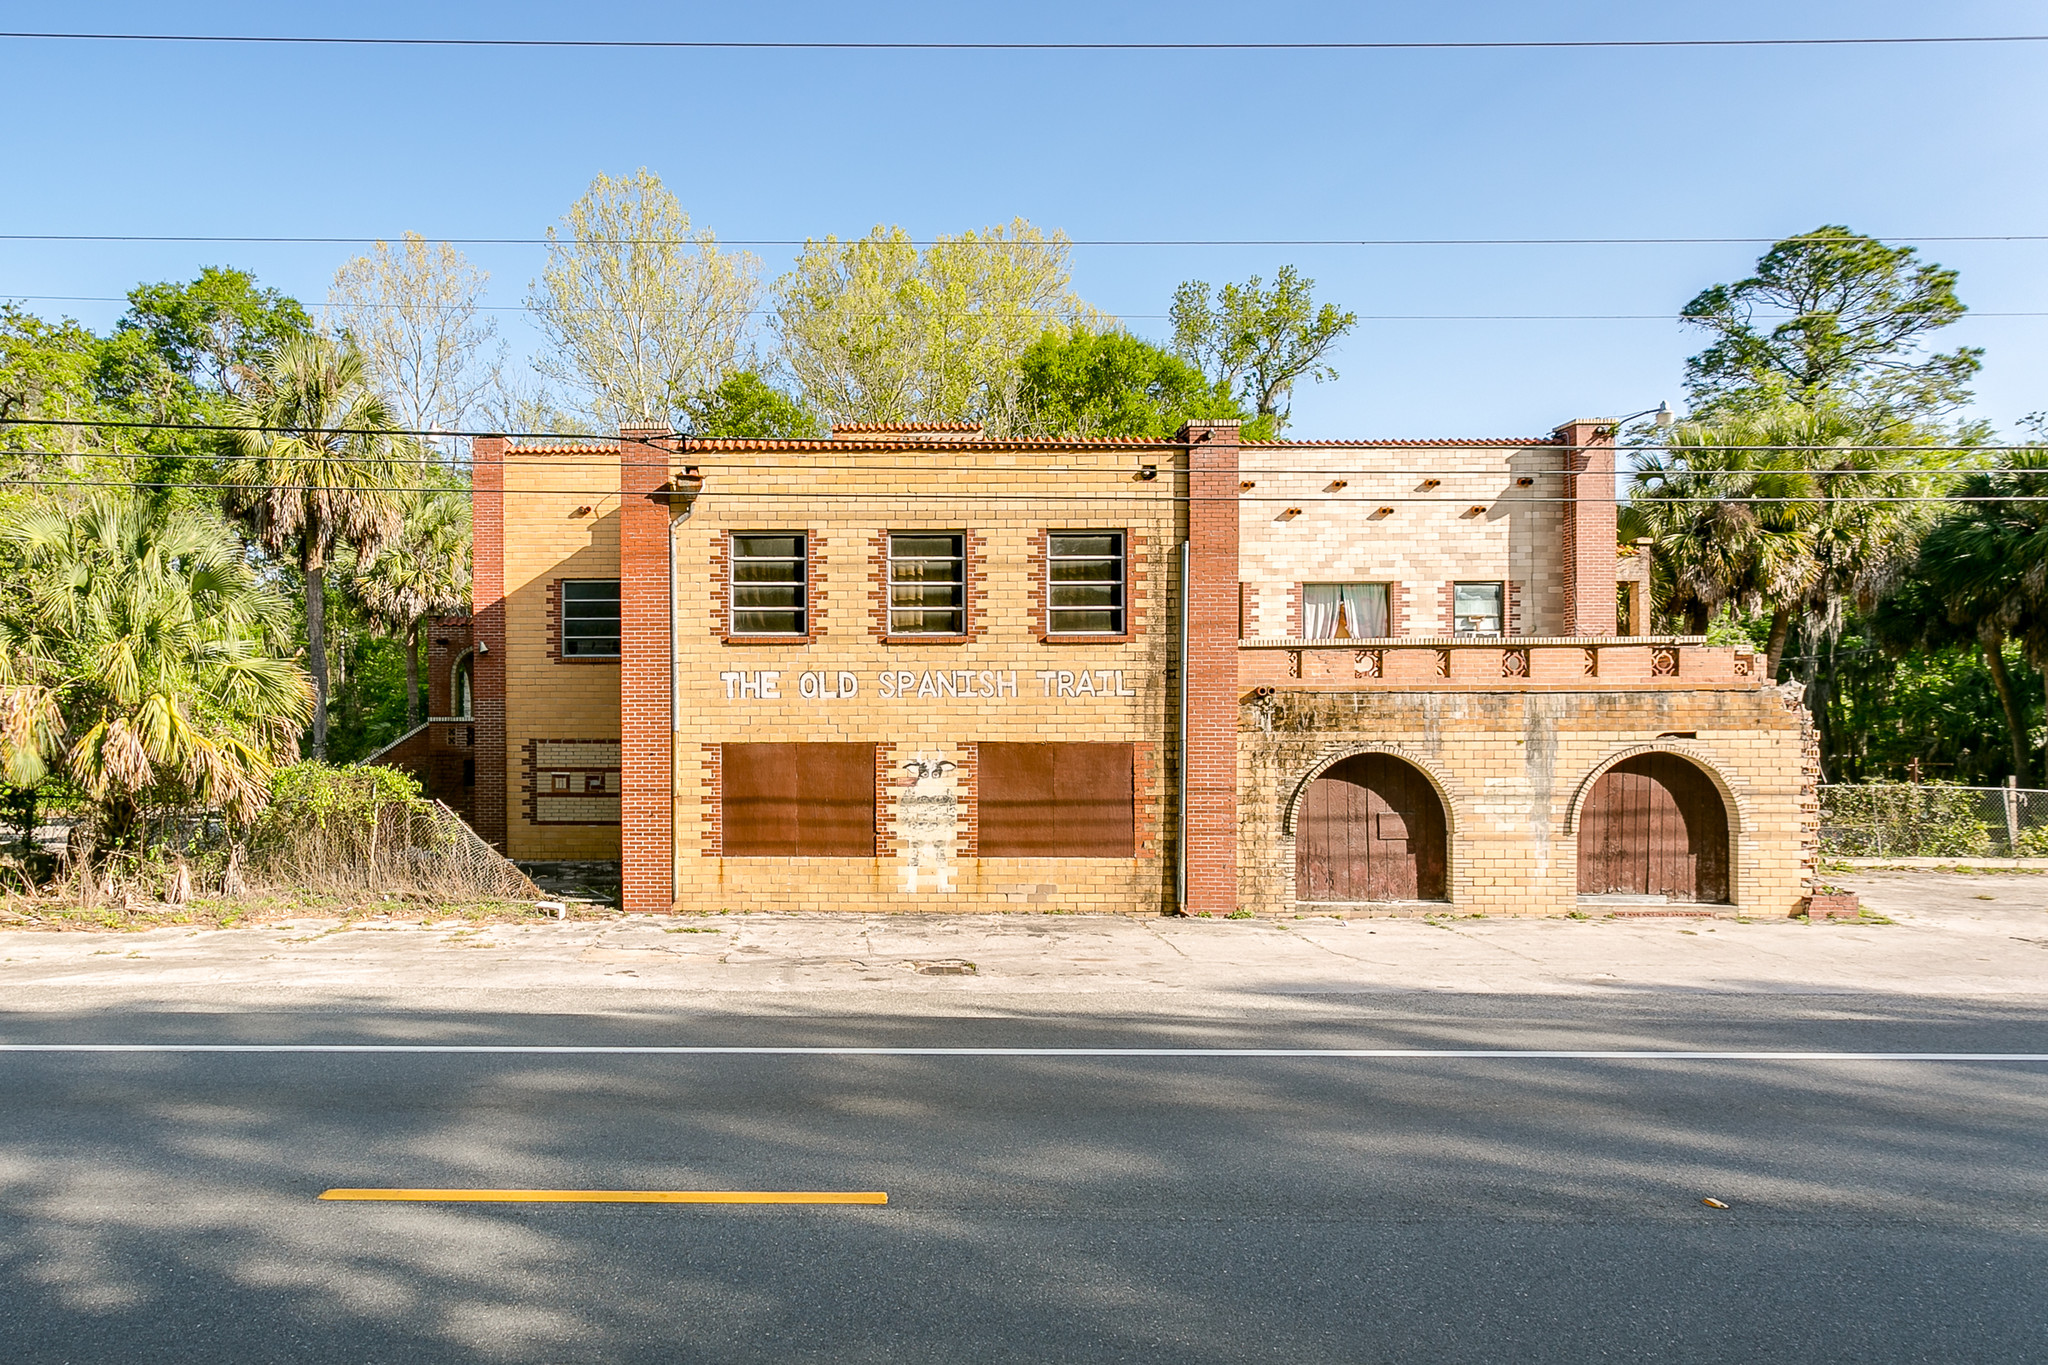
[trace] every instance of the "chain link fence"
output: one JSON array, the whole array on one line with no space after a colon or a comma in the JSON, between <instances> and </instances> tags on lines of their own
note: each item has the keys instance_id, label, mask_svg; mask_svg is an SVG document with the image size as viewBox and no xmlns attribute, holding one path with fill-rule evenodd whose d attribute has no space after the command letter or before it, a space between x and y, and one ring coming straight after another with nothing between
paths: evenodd
<instances>
[{"instance_id":1,"label":"chain link fence","mask_svg":"<svg viewBox=\"0 0 2048 1365\"><path fill-rule=\"evenodd\" d=\"M2004 787L1984 788L1923 783L1915 784L1845 784L1820 786L1821 846L1823 854L1838 857L2048 857L2048 791Z\"/></svg>"}]
</instances>

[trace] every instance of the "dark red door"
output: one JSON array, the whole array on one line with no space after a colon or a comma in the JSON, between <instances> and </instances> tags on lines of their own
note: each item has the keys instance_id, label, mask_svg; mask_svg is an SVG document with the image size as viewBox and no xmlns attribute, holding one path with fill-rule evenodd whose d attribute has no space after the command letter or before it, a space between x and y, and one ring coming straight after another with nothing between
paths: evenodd
<instances>
[{"instance_id":1,"label":"dark red door","mask_svg":"<svg viewBox=\"0 0 2048 1365\"><path fill-rule=\"evenodd\" d=\"M1297 867L1296 898L1301 901L1342 902L1445 899L1446 889L1446 819L1435 790L1419 770L1397 759L1378 753L1345 758L1315 779L1304 794L1296 818Z\"/></svg>"},{"instance_id":2,"label":"dark red door","mask_svg":"<svg viewBox=\"0 0 2048 1365\"><path fill-rule=\"evenodd\" d=\"M1648 754L1617 763L1596 781L1581 813L1579 840L1579 892L1583 895L1619 894L1660 895L1674 901L1721 903L1728 899L1728 831L1725 804L1712 782L1697 766L1673 754Z\"/></svg>"}]
</instances>

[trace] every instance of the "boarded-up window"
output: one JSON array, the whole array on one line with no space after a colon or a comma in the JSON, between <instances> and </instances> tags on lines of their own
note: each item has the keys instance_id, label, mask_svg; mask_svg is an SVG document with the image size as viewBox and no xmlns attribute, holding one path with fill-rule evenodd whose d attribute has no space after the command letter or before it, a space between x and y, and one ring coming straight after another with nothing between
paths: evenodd
<instances>
[{"instance_id":1,"label":"boarded-up window","mask_svg":"<svg viewBox=\"0 0 2048 1365\"><path fill-rule=\"evenodd\" d=\"M871 744L791 743L723 744L721 753L722 851L728 856L869 857L875 855L875 747Z\"/></svg>"},{"instance_id":2,"label":"boarded-up window","mask_svg":"<svg viewBox=\"0 0 2048 1365\"><path fill-rule=\"evenodd\" d=\"M1128 858L1135 857L1135 810L1132 745L1098 743L983 743L978 746L979 853L986 857L1099 857Z\"/></svg>"}]
</instances>

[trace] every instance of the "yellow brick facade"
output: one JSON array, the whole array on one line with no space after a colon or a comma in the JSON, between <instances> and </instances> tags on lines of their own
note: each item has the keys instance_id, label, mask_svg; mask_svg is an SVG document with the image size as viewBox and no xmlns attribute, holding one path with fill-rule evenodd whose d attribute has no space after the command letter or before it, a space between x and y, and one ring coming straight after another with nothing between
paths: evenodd
<instances>
[{"instance_id":1,"label":"yellow brick facade","mask_svg":"<svg viewBox=\"0 0 2048 1365\"><path fill-rule=\"evenodd\" d=\"M616 446L604 445L580 450L572 447L510 448L504 472L504 548L506 732L506 852L519 859L615 859L621 855L617 816L595 800L573 814L598 817L603 823L537 823L530 746L553 741L596 741L616 746L620 731L620 668L617 662L560 662L554 638L559 622L551 622L551 591L563 579L615 579L619 577L618 494L603 491L618 482Z\"/></svg>"},{"instance_id":2,"label":"yellow brick facade","mask_svg":"<svg viewBox=\"0 0 2048 1365\"><path fill-rule=\"evenodd\" d=\"M1246 445L1240 466L1245 489L1240 522L1240 577L1245 585L1244 635L1273 638L1289 636L1299 628L1295 586L1308 582L1386 582L1399 586L1390 635L1436 636L1451 631L1444 604L1447 586L1462 580L1514 583L1515 634L1553 636L1562 630L1560 451L1554 445L1497 443L1346 446Z\"/></svg>"},{"instance_id":3,"label":"yellow brick facade","mask_svg":"<svg viewBox=\"0 0 2048 1365\"><path fill-rule=\"evenodd\" d=\"M782 451L692 450L706 480L689 518L675 526L675 902L686 909L809 909L973 912L1009 909L1158 913L1170 906L1172 798L1168 783L1175 548L1182 536L1172 477L1140 478L1144 464L1172 466L1172 453L1149 449L925 449L900 441L803 462ZM973 749L984 742L1129 742L1135 746L1137 858L969 858ZM878 858L723 857L717 840L716 751L719 744L856 742L881 746ZM962 643L889 642L877 636L886 534L922 530L970 536L972 638ZM1043 602L1042 538L1048 530L1125 530L1130 567L1128 643L1047 643L1034 608ZM814 637L807 643L753 643L726 637L722 558L731 532L800 531L811 537ZM935 780L962 820L937 851L917 840L904 815L915 763L957 765ZM1060 696L1060 672L1089 675L1088 694ZM841 674L849 675L856 695L841 696Z\"/></svg>"},{"instance_id":4,"label":"yellow brick facade","mask_svg":"<svg viewBox=\"0 0 2048 1365\"><path fill-rule=\"evenodd\" d=\"M1578 814L1596 776L1620 759L1655 750L1680 756L1708 772L1729 814L1730 913L1780 917L1798 912L1813 876L1818 814L1813 799L1814 736L1797 688L1728 685L1635 690L1437 690L1427 686L1355 691L1262 689L1243 706L1240 751L1241 792L1240 893L1242 906L1261 914L1290 910L1295 900L1296 844L1292 818L1305 783L1332 762L1355 753L1385 752L1422 769L1443 802L1448 824L1448 904L1402 907L1488 915L1561 914L1577 904Z\"/></svg>"}]
</instances>

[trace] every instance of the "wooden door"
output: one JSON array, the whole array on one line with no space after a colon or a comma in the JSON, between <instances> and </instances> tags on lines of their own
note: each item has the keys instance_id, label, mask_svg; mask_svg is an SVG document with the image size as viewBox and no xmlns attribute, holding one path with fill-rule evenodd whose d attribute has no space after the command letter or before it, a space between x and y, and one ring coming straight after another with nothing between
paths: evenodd
<instances>
[{"instance_id":1,"label":"wooden door","mask_svg":"<svg viewBox=\"0 0 2048 1365\"><path fill-rule=\"evenodd\" d=\"M1596 781L1579 818L1579 892L1583 895L1622 894L1663 896L1673 901L1721 903L1728 899L1728 830L1725 806L1711 779L1695 765L1673 754L1648 754L1617 763Z\"/></svg>"},{"instance_id":2,"label":"wooden door","mask_svg":"<svg viewBox=\"0 0 2048 1365\"><path fill-rule=\"evenodd\" d=\"M1365 754L1343 760L1316 778L1304 794L1296 817L1296 898L1301 901L1342 902L1444 899L1446 883L1446 821L1441 803L1427 778L1413 766L1384 754Z\"/></svg>"}]
</instances>

